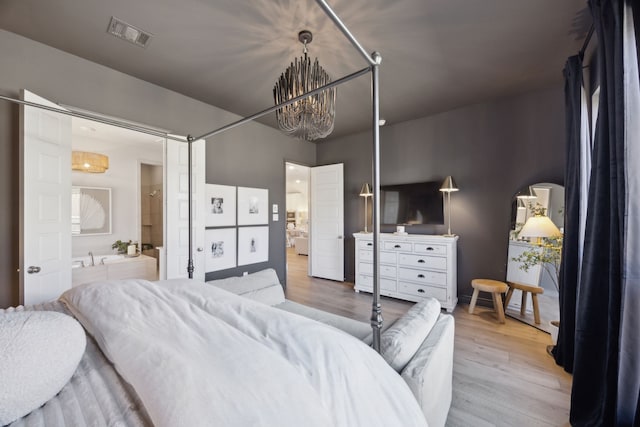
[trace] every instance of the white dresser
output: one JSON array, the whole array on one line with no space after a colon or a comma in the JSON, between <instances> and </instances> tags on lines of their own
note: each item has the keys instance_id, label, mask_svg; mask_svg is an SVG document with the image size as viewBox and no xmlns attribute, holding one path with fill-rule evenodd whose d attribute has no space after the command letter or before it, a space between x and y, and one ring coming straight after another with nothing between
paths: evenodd
<instances>
[{"instance_id":1,"label":"white dresser","mask_svg":"<svg viewBox=\"0 0 640 427\"><path fill-rule=\"evenodd\" d=\"M458 236L448 237L436 235L400 235L380 233L380 289L381 295L417 302L426 297L435 297L448 312L452 312L457 303L457 280L456 245ZM355 291L373 292L373 233L355 233L355 260L356 270Z\"/></svg>"}]
</instances>

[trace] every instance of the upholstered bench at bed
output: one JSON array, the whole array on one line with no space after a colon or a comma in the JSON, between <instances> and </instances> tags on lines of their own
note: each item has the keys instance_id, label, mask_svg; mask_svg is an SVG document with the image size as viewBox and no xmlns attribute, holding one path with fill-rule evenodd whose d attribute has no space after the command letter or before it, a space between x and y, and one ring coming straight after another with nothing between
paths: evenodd
<instances>
[{"instance_id":1,"label":"upholstered bench at bed","mask_svg":"<svg viewBox=\"0 0 640 427\"><path fill-rule=\"evenodd\" d=\"M434 298L415 305L394 324L386 325L381 338L381 351L383 356L403 378L418 401L430 427L444 426L446 421L451 402L454 334L454 320L452 316L440 312L440 306ZM371 343L371 328L369 324L330 313L290 301L285 299L284 292L274 269L269 269L244 276L208 281L207 283L240 295L335 327L369 344Z\"/></svg>"}]
</instances>

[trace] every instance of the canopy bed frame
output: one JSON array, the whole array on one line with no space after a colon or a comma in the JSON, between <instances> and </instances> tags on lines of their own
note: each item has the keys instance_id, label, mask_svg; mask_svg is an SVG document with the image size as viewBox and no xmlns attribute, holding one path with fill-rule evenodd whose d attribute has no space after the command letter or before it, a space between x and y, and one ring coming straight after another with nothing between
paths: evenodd
<instances>
[{"instance_id":1,"label":"canopy bed frame","mask_svg":"<svg viewBox=\"0 0 640 427\"><path fill-rule=\"evenodd\" d=\"M372 157L373 169L373 209L372 213L373 231L373 279L372 308L370 322L373 335L372 346L376 352L380 352L380 336L383 323L382 312L380 301L379 264L380 218L380 187L379 183L380 171L379 86L379 69L382 59L380 53L376 52L369 54L357 40L342 21L325 0L316 0L316 2L358 52L368 63L367 67L296 97L196 137L189 135L185 139L169 135L160 131L122 121L76 111L64 110L18 99L0 95L0 99L26 106L38 108L119 127L188 144L188 205L189 229L193 229L192 196L192 143L197 140L206 140L216 135L259 118L283 107L342 84L368 73L371 73L372 101L372 109L373 151ZM193 252L193 235L189 232L189 255L187 269L188 277L192 280L194 271Z\"/></svg>"}]
</instances>

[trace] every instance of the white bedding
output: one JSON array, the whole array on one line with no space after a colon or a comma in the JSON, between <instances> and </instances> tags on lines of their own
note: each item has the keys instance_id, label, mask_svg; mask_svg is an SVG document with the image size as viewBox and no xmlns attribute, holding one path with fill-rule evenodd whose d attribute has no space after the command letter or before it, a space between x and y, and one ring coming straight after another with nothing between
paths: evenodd
<instances>
[{"instance_id":1,"label":"white bedding","mask_svg":"<svg viewBox=\"0 0 640 427\"><path fill-rule=\"evenodd\" d=\"M362 426L425 426L426 422L415 399L404 381L378 354L358 340L334 328L232 294L212 286L188 280L175 280L151 283L140 279L89 284L68 290L61 298L96 340L123 378L133 386L156 426Z\"/></svg>"}]
</instances>

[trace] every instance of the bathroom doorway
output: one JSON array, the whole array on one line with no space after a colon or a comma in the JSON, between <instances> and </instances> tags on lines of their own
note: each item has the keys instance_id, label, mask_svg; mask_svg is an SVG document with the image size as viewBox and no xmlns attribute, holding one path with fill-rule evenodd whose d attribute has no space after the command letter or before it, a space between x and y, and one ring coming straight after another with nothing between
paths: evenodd
<instances>
[{"instance_id":1,"label":"bathroom doorway","mask_svg":"<svg viewBox=\"0 0 640 427\"><path fill-rule=\"evenodd\" d=\"M164 245L164 199L163 180L164 172L162 164L140 163L140 199L141 203L140 210L141 216L140 220L141 228L140 242L141 244L140 249L142 254L155 258L159 267L160 250Z\"/></svg>"}]
</instances>

